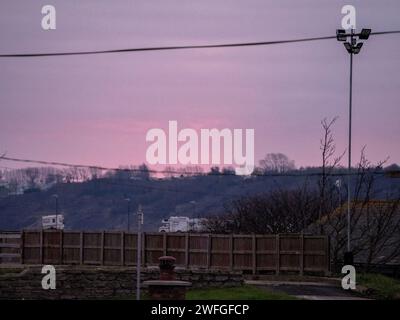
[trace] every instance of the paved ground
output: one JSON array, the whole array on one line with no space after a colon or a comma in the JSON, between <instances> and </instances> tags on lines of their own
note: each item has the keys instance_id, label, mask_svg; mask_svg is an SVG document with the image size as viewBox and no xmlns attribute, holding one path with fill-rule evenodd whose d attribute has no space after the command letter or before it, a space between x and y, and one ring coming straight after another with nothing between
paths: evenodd
<instances>
[{"instance_id":1,"label":"paved ground","mask_svg":"<svg viewBox=\"0 0 400 320\"><path fill-rule=\"evenodd\" d=\"M257 281L249 280L245 283L253 285L273 291L283 292L301 299L312 300L368 300L348 290L344 290L336 284L328 283L306 282L273 281Z\"/></svg>"}]
</instances>

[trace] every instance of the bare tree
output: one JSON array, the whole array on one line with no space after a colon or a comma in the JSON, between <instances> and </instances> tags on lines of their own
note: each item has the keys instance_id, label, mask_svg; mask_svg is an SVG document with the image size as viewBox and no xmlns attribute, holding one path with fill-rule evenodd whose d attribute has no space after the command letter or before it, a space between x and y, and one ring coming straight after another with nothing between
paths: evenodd
<instances>
[{"instance_id":1,"label":"bare tree","mask_svg":"<svg viewBox=\"0 0 400 320\"><path fill-rule=\"evenodd\" d=\"M281 173L296 169L295 168L295 166L294 161L289 159L285 154L279 153L269 153L263 159L259 161L260 168L265 172Z\"/></svg>"},{"instance_id":2,"label":"bare tree","mask_svg":"<svg viewBox=\"0 0 400 320\"><path fill-rule=\"evenodd\" d=\"M101 177L102 175L102 170L96 167L90 167L89 170L90 175L91 179L95 180Z\"/></svg>"},{"instance_id":3,"label":"bare tree","mask_svg":"<svg viewBox=\"0 0 400 320\"><path fill-rule=\"evenodd\" d=\"M213 216L209 218L206 224L209 231L213 232L232 233L259 233L264 234L287 233L295 233L303 231L309 225L317 219L318 209L318 193L308 189L306 182L303 187L292 190L277 189L268 193L244 197L234 201L226 207L227 214L220 216Z\"/></svg>"},{"instance_id":4,"label":"bare tree","mask_svg":"<svg viewBox=\"0 0 400 320\"><path fill-rule=\"evenodd\" d=\"M332 193L334 184L332 180L331 176L334 170L338 169L345 152L342 153L338 156L336 156L336 146L332 132L332 128L338 118L336 117L329 121L326 118L321 121L321 123L323 130L323 136L320 140L320 146L322 161L321 172L321 176L319 182L318 182L320 198L319 201L319 220L326 212L330 212L334 209L332 206L333 202L327 200L327 192ZM324 233L323 226L321 224L320 233Z\"/></svg>"},{"instance_id":5,"label":"bare tree","mask_svg":"<svg viewBox=\"0 0 400 320\"><path fill-rule=\"evenodd\" d=\"M144 180L149 180L151 177L151 172L147 165L143 163L136 168L135 167L134 175Z\"/></svg>"},{"instance_id":6,"label":"bare tree","mask_svg":"<svg viewBox=\"0 0 400 320\"><path fill-rule=\"evenodd\" d=\"M351 222L350 227L352 250L355 256L355 260L361 262L368 270L372 264L386 263L400 256L400 195L388 194L385 200L374 200L377 196L375 186L377 177L376 172L377 168L381 168L386 160L378 162L376 165L372 165L367 159L365 155L365 148L363 148L361 153L359 162L355 170L352 182ZM346 249L347 237L347 204L343 203L337 207L326 211L324 215L319 219L317 223L307 230L312 231L323 230L323 233L329 236L331 240L331 256L334 265L337 265L341 260ZM330 188L326 192L324 200L324 208L327 209L335 202L335 195Z\"/></svg>"},{"instance_id":7,"label":"bare tree","mask_svg":"<svg viewBox=\"0 0 400 320\"><path fill-rule=\"evenodd\" d=\"M198 176L204 174L204 172L201 166L186 166L184 167L178 168L178 169L174 171L178 173L174 176Z\"/></svg>"},{"instance_id":8,"label":"bare tree","mask_svg":"<svg viewBox=\"0 0 400 320\"><path fill-rule=\"evenodd\" d=\"M36 183L38 178L39 178L40 173L38 169L39 168L29 168L25 169L25 174L28 179L28 184L30 188L32 188L36 187Z\"/></svg>"},{"instance_id":9,"label":"bare tree","mask_svg":"<svg viewBox=\"0 0 400 320\"><path fill-rule=\"evenodd\" d=\"M291 190L281 189L278 185L275 190L262 194L247 196L231 202L226 208L226 214L221 216L211 216L206 223L209 231L227 233L274 233L307 232L327 235L331 240L331 256L334 264L338 264L342 260L346 247L347 239L346 196L349 186L345 184L339 188L334 183L338 176L343 173L340 162L345 152L337 156L333 132L334 119L330 121L325 119L321 122L323 130L323 136L320 143L322 166L315 171L320 175L316 187L312 187L306 178L303 186ZM386 198L382 200L382 191L377 188L377 171L381 170L387 159L374 164L367 160L364 147L360 155L359 163L352 169L351 188L352 199L351 204L351 221L350 228L352 248L356 260L364 264L368 269L371 265L389 262L396 258L400 257L400 194L387 193ZM263 168L273 169L279 172L278 166L265 165Z\"/></svg>"},{"instance_id":10,"label":"bare tree","mask_svg":"<svg viewBox=\"0 0 400 320\"><path fill-rule=\"evenodd\" d=\"M174 167L170 166L166 166L163 171L164 171L164 176L167 178L172 178L177 177L179 176L179 172L178 174L177 171Z\"/></svg>"}]
</instances>

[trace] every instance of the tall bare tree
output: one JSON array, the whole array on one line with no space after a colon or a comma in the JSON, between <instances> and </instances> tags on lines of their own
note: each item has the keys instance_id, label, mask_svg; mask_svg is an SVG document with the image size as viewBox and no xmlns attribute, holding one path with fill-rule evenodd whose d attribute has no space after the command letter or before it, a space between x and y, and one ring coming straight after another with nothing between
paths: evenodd
<instances>
[{"instance_id":1,"label":"tall bare tree","mask_svg":"<svg viewBox=\"0 0 400 320\"><path fill-rule=\"evenodd\" d=\"M340 165L341 159L343 158L345 151L338 156L336 156L336 146L332 130L337 118L336 117L329 121L326 118L321 121L323 132L323 136L320 140L320 146L322 162L321 169L321 174L320 179L318 183L319 187L319 192L320 196L319 203L319 218L321 218L325 213L333 210L332 201L328 201L327 196L327 192L332 193L332 189L334 185L331 175ZM323 226L321 224L320 233L322 234L324 233Z\"/></svg>"}]
</instances>

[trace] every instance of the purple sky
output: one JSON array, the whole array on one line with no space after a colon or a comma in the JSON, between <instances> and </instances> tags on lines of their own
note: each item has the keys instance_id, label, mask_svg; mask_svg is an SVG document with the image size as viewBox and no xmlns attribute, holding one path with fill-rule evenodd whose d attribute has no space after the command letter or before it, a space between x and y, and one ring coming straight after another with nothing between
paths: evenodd
<instances>
[{"instance_id":1,"label":"purple sky","mask_svg":"<svg viewBox=\"0 0 400 320\"><path fill-rule=\"evenodd\" d=\"M177 120L180 128L254 128L256 161L269 152L283 152L296 161L297 166L318 165L320 161L319 141L321 134L320 119L339 116L335 129L338 150L344 150L347 144L348 82L349 57L343 46L334 39L315 42L256 47L132 53L83 56L16 59L0 58L0 152L7 152L7 156L110 166L136 164L145 161L145 152L148 145L145 140L147 130L154 127L167 128L169 120ZM0 53L13 53L99 50L151 46L262 41L332 35L340 25L341 18L340 9L347 1L326 1L206 0L74 1L48 0L44 1L2 0L0 4ZM354 158L355 162L362 146L367 144L367 155L373 162L390 156L390 162L400 162L399 134L400 130L400 34L370 37L354 64ZM400 1L352 1L357 10L357 28L370 27L373 31L400 30ZM46 4L55 5L57 12L57 31L41 30L41 7ZM3 162L0 166L16 167L13 163Z\"/></svg>"}]
</instances>

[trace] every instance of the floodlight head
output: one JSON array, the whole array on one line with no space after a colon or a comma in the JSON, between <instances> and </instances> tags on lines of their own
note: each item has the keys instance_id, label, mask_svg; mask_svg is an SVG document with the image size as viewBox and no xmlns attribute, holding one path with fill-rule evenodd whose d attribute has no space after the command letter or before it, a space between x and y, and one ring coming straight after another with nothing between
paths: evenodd
<instances>
[{"instance_id":1,"label":"floodlight head","mask_svg":"<svg viewBox=\"0 0 400 320\"><path fill-rule=\"evenodd\" d=\"M338 41L346 41L347 36L346 35L346 31L342 29L337 29L336 32L336 37Z\"/></svg>"},{"instance_id":2,"label":"floodlight head","mask_svg":"<svg viewBox=\"0 0 400 320\"><path fill-rule=\"evenodd\" d=\"M360 52L361 48L363 45L363 43L362 42L358 43L354 48L353 46L353 52L354 54L358 54Z\"/></svg>"},{"instance_id":3,"label":"floodlight head","mask_svg":"<svg viewBox=\"0 0 400 320\"><path fill-rule=\"evenodd\" d=\"M348 53L351 53L349 54L353 53L353 49L350 43L346 42L345 41L344 45Z\"/></svg>"},{"instance_id":4,"label":"floodlight head","mask_svg":"<svg viewBox=\"0 0 400 320\"><path fill-rule=\"evenodd\" d=\"M371 29L362 29L360 34L359 37L360 40L367 40L369 38L371 31Z\"/></svg>"}]
</instances>

